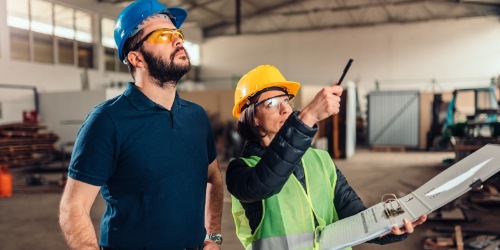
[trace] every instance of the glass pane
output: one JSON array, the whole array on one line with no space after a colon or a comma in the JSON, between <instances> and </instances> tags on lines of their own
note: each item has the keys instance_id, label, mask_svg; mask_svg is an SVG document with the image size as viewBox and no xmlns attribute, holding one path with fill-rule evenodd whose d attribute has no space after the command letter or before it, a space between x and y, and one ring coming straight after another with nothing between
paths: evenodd
<instances>
[{"instance_id":1,"label":"glass pane","mask_svg":"<svg viewBox=\"0 0 500 250\"><path fill-rule=\"evenodd\" d=\"M28 4L28 0L7 0L7 22L9 26L24 29L29 29L29 19Z\"/></svg>"},{"instance_id":2,"label":"glass pane","mask_svg":"<svg viewBox=\"0 0 500 250\"><path fill-rule=\"evenodd\" d=\"M115 51L114 49L106 48L104 50L105 66L105 70L108 71L115 71Z\"/></svg>"},{"instance_id":3,"label":"glass pane","mask_svg":"<svg viewBox=\"0 0 500 250\"><path fill-rule=\"evenodd\" d=\"M30 31L21 29L11 28L10 34L11 56L12 59L16 59L29 61L30 59L30 53L29 36L29 32Z\"/></svg>"},{"instance_id":4,"label":"glass pane","mask_svg":"<svg viewBox=\"0 0 500 250\"><path fill-rule=\"evenodd\" d=\"M41 33L48 34L53 34L52 10L52 3L47 2L39 0L32 0L31 5L31 30Z\"/></svg>"},{"instance_id":5,"label":"glass pane","mask_svg":"<svg viewBox=\"0 0 500 250\"><path fill-rule=\"evenodd\" d=\"M80 11L76 10L75 13L76 30L76 34L75 39L79 41L88 42L92 42L92 19L90 15L90 14Z\"/></svg>"},{"instance_id":6,"label":"glass pane","mask_svg":"<svg viewBox=\"0 0 500 250\"><path fill-rule=\"evenodd\" d=\"M116 48L116 45L114 39L114 29L115 21L107 18L103 18L101 21L102 44L102 45L111 48Z\"/></svg>"},{"instance_id":7,"label":"glass pane","mask_svg":"<svg viewBox=\"0 0 500 250\"><path fill-rule=\"evenodd\" d=\"M78 67L85 68L93 68L93 49L91 44L87 44L79 43L78 46Z\"/></svg>"},{"instance_id":8,"label":"glass pane","mask_svg":"<svg viewBox=\"0 0 500 250\"><path fill-rule=\"evenodd\" d=\"M73 14L74 16L74 11L73 9L58 5L55 5L55 21L54 34L57 36L66 38L70 39L74 39L75 35L74 26L74 21Z\"/></svg>"},{"instance_id":9,"label":"glass pane","mask_svg":"<svg viewBox=\"0 0 500 250\"><path fill-rule=\"evenodd\" d=\"M65 40L63 39L59 39L58 43L59 63L61 64L65 64L74 65L74 61L75 55L74 57L73 41Z\"/></svg>"},{"instance_id":10,"label":"glass pane","mask_svg":"<svg viewBox=\"0 0 500 250\"><path fill-rule=\"evenodd\" d=\"M33 42L34 50L34 61L38 62L49 63L53 63L54 59L53 54L54 54L53 47L53 36L38 33L34 33L34 44Z\"/></svg>"}]
</instances>

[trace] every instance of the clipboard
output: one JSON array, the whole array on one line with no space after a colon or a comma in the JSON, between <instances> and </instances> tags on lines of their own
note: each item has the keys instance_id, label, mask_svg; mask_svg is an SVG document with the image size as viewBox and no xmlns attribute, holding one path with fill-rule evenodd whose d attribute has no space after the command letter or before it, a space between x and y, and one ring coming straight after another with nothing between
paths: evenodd
<instances>
[{"instance_id":1,"label":"clipboard","mask_svg":"<svg viewBox=\"0 0 500 250\"><path fill-rule=\"evenodd\" d=\"M357 245L375 238L385 233L390 232L393 225L402 227L404 218L414 221L418 219L421 215L428 214L457 198L470 190L482 187L482 183L500 170L500 145L496 144L488 144L473 153L440 173L411 193L401 198L390 196L385 200L383 196L381 202L355 215L343 219L326 226L321 233L319 241L321 250L335 250Z\"/></svg>"}]
</instances>

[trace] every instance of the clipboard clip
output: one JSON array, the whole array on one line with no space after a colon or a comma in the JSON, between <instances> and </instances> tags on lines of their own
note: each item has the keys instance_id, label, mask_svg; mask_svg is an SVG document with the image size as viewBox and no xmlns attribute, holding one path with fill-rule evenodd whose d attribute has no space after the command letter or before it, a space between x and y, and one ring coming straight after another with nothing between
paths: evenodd
<instances>
[{"instance_id":1,"label":"clipboard clip","mask_svg":"<svg viewBox=\"0 0 500 250\"><path fill-rule=\"evenodd\" d=\"M398 198L393 194L384 194L381 199L382 202L384 207L384 211L387 217L390 218L395 217L401 214L405 213L405 212Z\"/></svg>"},{"instance_id":2,"label":"clipboard clip","mask_svg":"<svg viewBox=\"0 0 500 250\"><path fill-rule=\"evenodd\" d=\"M480 179L475 179L475 181L471 184L468 186L472 189L477 191L482 189L483 187L483 181Z\"/></svg>"}]
</instances>

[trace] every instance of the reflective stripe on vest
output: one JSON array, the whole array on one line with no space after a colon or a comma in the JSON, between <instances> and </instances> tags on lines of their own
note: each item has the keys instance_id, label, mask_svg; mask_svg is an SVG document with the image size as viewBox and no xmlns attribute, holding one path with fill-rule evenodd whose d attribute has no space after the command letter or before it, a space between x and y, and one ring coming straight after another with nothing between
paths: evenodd
<instances>
[{"instance_id":1,"label":"reflective stripe on vest","mask_svg":"<svg viewBox=\"0 0 500 250\"><path fill-rule=\"evenodd\" d=\"M297 249L312 248L314 240L314 234L310 232L304 233L291 235L279 236L261 239L253 242L252 245L252 250L279 249L290 249L288 250Z\"/></svg>"}]
</instances>

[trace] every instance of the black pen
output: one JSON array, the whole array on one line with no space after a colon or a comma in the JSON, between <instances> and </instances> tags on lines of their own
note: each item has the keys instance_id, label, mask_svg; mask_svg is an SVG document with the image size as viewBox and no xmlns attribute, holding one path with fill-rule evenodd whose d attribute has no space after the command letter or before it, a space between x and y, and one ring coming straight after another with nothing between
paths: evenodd
<instances>
[{"instance_id":1,"label":"black pen","mask_svg":"<svg viewBox=\"0 0 500 250\"><path fill-rule=\"evenodd\" d=\"M342 82L346 74L350 67L352 62L353 62L353 59L349 59L349 60L346 66L345 67L343 72L337 84L338 85L340 85Z\"/></svg>"}]
</instances>

